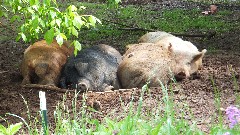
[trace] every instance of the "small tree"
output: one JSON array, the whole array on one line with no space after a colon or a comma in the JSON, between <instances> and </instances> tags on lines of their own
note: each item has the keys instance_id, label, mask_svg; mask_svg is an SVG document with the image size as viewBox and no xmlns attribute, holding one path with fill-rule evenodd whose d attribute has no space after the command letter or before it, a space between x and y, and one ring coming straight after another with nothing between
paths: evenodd
<instances>
[{"instance_id":1,"label":"small tree","mask_svg":"<svg viewBox=\"0 0 240 135\"><path fill-rule=\"evenodd\" d=\"M82 27L90 28L91 27L95 27L96 23L102 23L99 19L91 15L82 15L77 12L86 9L82 5L79 9L73 5L68 6L66 10L62 11L59 10L56 0L2 0L0 3L1 8L0 9L0 17L4 16L7 17L7 13L11 12L14 14L10 20L12 22L17 21L22 22L20 21L23 17L23 22L19 28L19 32L17 38L18 41L21 37L25 42L32 42L44 35L44 39L49 43L51 43L55 37L59 45L63 45L63 40L73 39L77 38ZM81 43L77 40L72 40L72 44L75 48L74 54L76 55L77 51L81 50Z\"/></svg>"}]
</instances>

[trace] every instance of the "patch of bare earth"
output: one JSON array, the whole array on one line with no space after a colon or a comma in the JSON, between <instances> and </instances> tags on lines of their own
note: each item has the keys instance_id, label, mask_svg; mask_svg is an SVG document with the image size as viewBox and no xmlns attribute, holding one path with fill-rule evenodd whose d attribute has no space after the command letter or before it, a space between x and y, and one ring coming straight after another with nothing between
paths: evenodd
<instances>
[{"instance_id":1,"label":"patch of bare earth","mask_svg":"<svg viewBox=\"0 0 240 135\"><path fill-rule=\"evenodd\" d=\"M218 51L206 54L203 61L203 68L191 78L177 83L174 87L173 98L175 103L174 107L179 118L183 112L184 118L190 121L197 121L197 125L202 131L209 132L209 124L217 121L218 113L218 109L215 103L216 93L216 89L220 94L221 107L225 108L230 105L236 104L236 94L239 94L240 72L240 56L239 52L240 48L240 28L236 28L229 32L223 33L210 39L200 39L194 38L188 39L196 44L198 48L205 48L211 46L215 47ZM13 38L11 38L15 33L4 27L0 27L0 34L2 38L0 40L0 116L8 119L12 124L21 120L17 118L9 116L5 117L7 113L12 113L27 119L27 108L22 97L26 100L32 116L38 116L39 106L39 101L38 92L42 89L28 88L22 88L20 84L21 80L19 68L20 61L22 60L23 53L27 45L22 42L15 42ZM87 93L87 106L97 108L99 113L94 113L93 117L98 118L100 121L104 116L108 115L114 118L122 118L123 116L124 108L128 108L133 95L133 103L136 108L141 93L141 89L131 89L129 90L117 90L113 92L98 93L92 92ZM149 91L144 94L143 103L143 113L147 113L149 110L154 111L158 106L164 111L164 106L162 98L163 96L161 88L150 88ZM58 102L62 101L64 93L50 90L46 90L48 115L50 123L54 122L53 113ZM66 95L66 102L65 104L70 106L75 93L69 92ZM81 108L82 95L79 95L77 103L77 107ZM0 120L0 124L7 124L2 120ZM192 117L190 112L194 115ZM227 123L225 118L225 123Z\"/></svg>"}]
</instances>

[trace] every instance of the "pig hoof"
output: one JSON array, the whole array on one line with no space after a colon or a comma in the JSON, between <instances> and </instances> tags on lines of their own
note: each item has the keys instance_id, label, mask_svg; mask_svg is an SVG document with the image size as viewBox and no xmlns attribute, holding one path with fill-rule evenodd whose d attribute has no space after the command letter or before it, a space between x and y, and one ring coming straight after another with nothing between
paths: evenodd
<instances>
[{"instance_id":1,"label":"pig hoof","mask_svg":"<svg viewBox=\"0 0 240 135\"><path fill-rule=\"evenodd\" d=\"M114 87L110 85L111 86L107 86L104 90L105 91L110 91L114 90Z\"/></svg>"},{"instance_id":2,"label":"pig hoof","mask_svg":"<svg viewBox=\"0 0 240 135\"><path fill-rule=\"evenodd\" d=\"M84 92L88 90L87 85L84 83L80 83L79 85L78 83L78 88L77 89L82 92Z\"/></svg>"},{"instance_id":3,"label":"pig hoof","mask_svg":"<svg viewBox=\"0 0 240 135\"><path fill-rule=\"evenodd\" d=\"M23 79L22 83L20 84L23 85L30 84L31 83L29 79Z\"/></svg>"}]
</instances>

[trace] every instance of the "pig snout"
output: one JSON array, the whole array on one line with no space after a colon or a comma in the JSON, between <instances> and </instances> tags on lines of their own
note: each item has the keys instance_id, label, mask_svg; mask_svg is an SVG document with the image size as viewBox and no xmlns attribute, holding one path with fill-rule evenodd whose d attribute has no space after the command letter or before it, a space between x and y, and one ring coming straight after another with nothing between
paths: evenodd
<instances>
[{"instance_id":1,"label":"pig snout","mask_svg":"<svg viewBox=\"0 0 240 135\"><path fill-rule=\"evenodd\" d=\"M40 78L44 78L48 70L49 66L49 64L47 63L40 63L36 64L35 68L35 72Z\"/></svg>"},{"instance_id":2,"label":"pig snout","mask_svg":"<svg viewBox=\"0 0 240 135\"><path fill-rule=\"evenodd\" d=\"M188 78L184 72L181 72L177 74L173 77L177 80L175 81L180 81L184 79Z\"/></svg>"},{"instance_id":3,"label":"pig snout","mask_svg":"<svg viewBox=\"0 0 240 135\"><path fill-rule=\"evenodd\" d=\"M174 76L176 80L177 81L181 81L181 80L190 78L190 74L188 70L186 69L184 69L184 71L178 73L174 75Z\"/></svg>"},{"instance_id":4,"label":"pig snout","mask_svg":"<svg viewBox=\"0 0 240 135\"><path fill-rule=\"evenodd\" d=\"M79 81L78 80L77 89L77 90L81 92L85 92L89 90L90 89L90 85L88 84L90 84L88 80L84 79Z\"/></svg>"},{"instance_id":5,"label":"pig snout","mask_svg":"<svg viewBox=\"0 0 240 135\"><path fill-rule=\"evenodd\" d=\"M86 83L79 83L77 87L77 90L80 91L87 91L88 89L88 87Z\"/></svg>"}]
</instances>

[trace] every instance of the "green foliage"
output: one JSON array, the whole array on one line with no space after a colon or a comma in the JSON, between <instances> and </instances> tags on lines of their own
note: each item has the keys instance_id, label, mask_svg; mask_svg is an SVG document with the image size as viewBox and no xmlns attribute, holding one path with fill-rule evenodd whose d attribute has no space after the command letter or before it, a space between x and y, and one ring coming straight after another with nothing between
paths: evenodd
<instances>
[{"instance_id":1,"label":"green foliage","mask_svg":"<svg viewBox=\"0 0 240 135\"><path fill-rule=\"evenodd\" d=\"M79 37L79 31L84 27L88 28L95 27L96 23L102 23L99 19L91 15L82 15L78 13L86 8L82 6L82 7L78 8L73 5L68 6L66 10L62 11L59 10L56 0L45 0L41 1L37 0L3 0L1 6L7 9L6 7L10 7L5 11L12 11L13 15L10 20L13 22L16 21L20 21L22 17L24 21L20 28L17 40L22 39L27 42L32 42L40 38L44 35L44 39L49 43L51 43L55 36L59 45L63 45L63 40L76 39ZM72 42L75 47L75 55L81 49L79 41L75 40ZM3 10L0 10L0 15L3 16Z\"/></svg>"},{"instance_id":2,"label":"green foliage","mask_svg":"<svg viewBox=\"0 0 240 135\"><path fill-rule=\"evenodd\" d=\"M118 4L122 1L120 0L108 0L107 4L109 5L107 6L114 8L114 7L118 7Z\"/></svg>"},{"instance_id":3,"label":"green foliage","mask_svg":"<svg viewBox=\"0 0 240 135\"><path fill-rule=\"evenodd\" d=\"M225 10L221 10L215 15L208 16L200 14L203 12L199 9L186 10L184 9L155 9L151 6L147 5L143 6L130 5L113 9L109 9L106 4L86 3L76 3L77 6L84 6L89 7L83 11L86 14L92 14L97 17L101 20L103 25L96 25L97 29L86 30L82 30L80 40L84 40L89 42L92 44L96 44L100 42L98 41L103 41L108 44L115 46L122 47L121 50L124 50L124 46L129 44L136 43L140 36L144 34L149 30L158 30L175 33L192 33L193 30L197 34L207 33L210 31L216 31L218 34L229 31L230 29L235 27L239 27L239 23L233 22L223 19L234 13L233 11ZM133 27L147 29L145 30L127 30L124 28L135 28ZM216 47L214 46L208 46L211 47Z\"/></svg>"},{"instance_id":4,"label":"green foliage","mask_svg":"<svg viewBox=\"0 0 240 135\"><path fill-rule=\"evenodd\" d=\"M12 124L8 127L4 127L4 126L0 124L0 135L13 135L17 133L20 129L22 125L22 122L18 122L20 123Z\"/></svg>"},{"instance_id":5,"label":"green foliage","mask_svg":"<svg viewBox=\"0 0 240 135\"><path fill-rule=\"evenodd\" d=\"M81 109L77 109L77 107L78 93L75 93L75 97L72 100L72 108L67 108L69 107L65 105L66 95L64 95L63 100L62 102L58 103L57 108L56 106L56 111L54 111L54 115L56 127L54 130L55 134L77 134L75 135L84 134L92 134L92 124L94 120L91 119L91 116L86 113L87 112L86 103L86 98L85 94L83 94L82 107L79 108ZM71 114L70 112L72 112L72 116Z\"/></svg>"}]
</instances>

